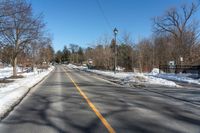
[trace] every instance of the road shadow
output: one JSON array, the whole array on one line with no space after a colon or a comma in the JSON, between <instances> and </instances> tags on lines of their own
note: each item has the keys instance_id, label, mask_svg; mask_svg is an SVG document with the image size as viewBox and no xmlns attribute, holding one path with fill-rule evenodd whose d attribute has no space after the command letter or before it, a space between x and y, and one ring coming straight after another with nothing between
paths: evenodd
<instances>
[{"instance_id":1,"label":"road shadow","mask_svg":"<svg viewBox=\"0 0 200 133\"><path fill-rule=\"evenodd\" d=\"M76 81L76 82L87 96L116 131L117 132L127 133L131 132L142 133L171 133L194 132L200 132L200 112L198 107L188 105L183 102L152 92L136 88L132 89L113 85L106 82L95 80L90 77L91 81L84 79L84 75ZM74 132L72 133L80 132L91 133L98 132L102 133L107 131L101 122L89 106L70 81L56 81L52 82L51 80L46 82L42 85L42 89L40 89L34 93L24 102L20 106L20 108L16 108L14 112L0 123L8 128L6 131L10 133L16 132L15 128L21 128L24 126L30 125L30 132L33 128L48 128L56 132L61 133ZM175 94L176 90L169 91ZM57 73L62 73L58 71ZM67 78L63 76L62 78Z\"/></svg>"},{"instance_id":2,"label":"road shadow","mask_svg":"<svg viewBox=\"0 0 200 133\"><path fill-rule=\"evenodd\" d=\"M115 122L119 124L113 124L114 129L118 132L137 132L141 133L145 132L152 133L158 132L159 133L171 133L194 132L200 132L200 118L199 113L200 115L199 107L194 105L189 105L182 100L167 96L163 95L163 93L167 93L171 95L174 93L173 95L179 94L180 97L186 94L195 94L195 91L180 91L176 92L178 89L166 90L160 94L149 91L139 88L140 89L134 88L132 89L124 87L120 87L107 83L102 84L98 82L97 83L93 82L89 82L86 80L78 81L76 82L101 112L106 119L112 119L112 121L117 121ZM188 102L198 101L194 99ZM149 87L145 89L150 89Z\"/></svg>"},{"instance_id":3,"label":"road shadow","mask_svg":"<svg viewBox=\"0 0 200 133\"><path fill-rule=\"evenodd\" d=\"M14 128L23 128L27 124L31 125L31 127L36 128L42 127L51 129L56 132L60 133L73 132L83 132L92 133L98 131L106 131L99 119L95 115L84 100L74 88L61 90L60 94L51 93L54 90L50 90L46 82L43 86L43 90L37 91L31 95L28 99L19 106L21 107L15 109L14 113L11 113L9 117L0 122L1 125L8 128L6 131L11 133L15 132ZM49 85L52 87L59 85L64 86L68 85L72 86L72 83L64 82L56 82ZM69 88L71 87L66 87Z\"/></svg>"}]
</instances>

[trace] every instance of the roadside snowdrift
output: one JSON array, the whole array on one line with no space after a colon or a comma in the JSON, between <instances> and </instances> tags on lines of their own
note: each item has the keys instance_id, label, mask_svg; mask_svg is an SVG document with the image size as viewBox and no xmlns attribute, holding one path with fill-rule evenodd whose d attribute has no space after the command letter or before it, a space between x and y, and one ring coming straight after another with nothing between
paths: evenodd
<instances>
[{"instance_id":1,"label":"roadside snowdrift","mask_svg":"<svg viewBox=\"0 0 200 133\"><path fill-rule=\"evenodd\" d=\"M7 67L0 69L0 79L6 78L11 76L13 73L13 68L11 67ZM17 72L21 72L21 70L18 66L17 68Z\"/></svg>"},{"instance_id":2,"label":"roadside snowdrift","mask_svg":"<svg viewBox=\"0 0 200 133\"><path fill-rule=\"evenodd\" d=\"M87 69L87 67L81 66L77 66L70 64L66 67L73 69L77 69L86 71L98 74L109 77L119 79L122 84L130 84L132 83L144 85L146 84L157 85L167 86L174 87L179 87L175 82L164 79L158 77L154 77L154 76L142 73L125 72L117 72L115 75L114 72L109 71L105 71L97 70Z\"/></svg>"},{"instance_id":3,"label":"roadside snowdrift","mask_svg":"<svg viewBox=\"0 0 200 133\"><path fill-rule=\"evenodd\" d=\"M7 113L8 112L21 100L30 89L32 87L35 85L51 72L54 68L53 66L49 68L49 69L42 72L41 73L35 72L26 73L22 74L24 77L25 78L15 79L11 79L15 81L11 83L0 83L0 119L2 119Z\"/></svg>"},{"instance_id":4,"label":"roadside snowdrift","mask_svg":"<svg viewBox=\"0 0 200 133\"><path fill-rule=\"evenodd\" d=\"M159 70L158 68L154 68L151 73L147 74L150 76L151 76L164 79L176 81L188 83L199 84L200 86L200 79L190 78L193 77L198 77L198 74L194 75L195 74L187 74L181 73L177 74L171 73L165 73L161 71L160 72L159 74Z\"/></svg>"}]
</instances>

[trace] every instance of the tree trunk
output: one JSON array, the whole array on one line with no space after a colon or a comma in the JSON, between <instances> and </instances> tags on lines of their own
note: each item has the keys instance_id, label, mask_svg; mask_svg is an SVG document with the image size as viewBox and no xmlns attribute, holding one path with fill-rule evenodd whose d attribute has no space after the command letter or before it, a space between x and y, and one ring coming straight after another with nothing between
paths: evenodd
<instances>
[{"instance_id":1,"label":"tree trunk","mask_svg":"<svg viewBox=\"0 0 200 133\"><path fill-rule=\"evenodd\" d=\"M17 67L16 69L17 63L17 57L15 57L13 63L13 76L17 76Z\"/></svg>"}]
</instances>

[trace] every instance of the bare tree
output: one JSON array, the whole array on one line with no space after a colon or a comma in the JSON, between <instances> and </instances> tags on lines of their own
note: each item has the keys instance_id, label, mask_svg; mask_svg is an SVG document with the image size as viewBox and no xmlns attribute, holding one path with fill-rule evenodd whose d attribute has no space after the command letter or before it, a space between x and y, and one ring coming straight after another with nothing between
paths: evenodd
<instances>
[{"instance_id":1,"label":"bare tree","mask_svg":"<svg viewBox=\"0 0 200 133\"><path fill-rule=\"evenodd\" d=\"M36 55L40 57L39 60L39 62L40 64L45 63L46 65L48 64L53 60L54 56L54 51L52 45L52 41L50 37L44 37L41 41L40 43L39 54L40 55Z\"/></svg>"},{"instance_id":2,"label":"bare tree","mask_svg":"<svg viewBox=\"0 0 200 133\"><path fill-rule=\"evenodd\" d=\"M70 44L70 47L69 45L71 52L71 59L70 57L71 62L76 63L78 63L78 52L79 46L76 44Z\"/></svg>"},{"instance_id":3,"label":"bare tree","mask_svg":"<svg viewBox=\"0 0 200 133\"><path fill-rule=\"evenodd\" d=\"M0 37L0 43L3 45L8 45L13 47L12 52L10 55L11 56L11 60L13 67L13 76L17 75L16 69L18 56L21 51L34 40L37 39L41 32L41 30L44 25L41 21L41 17L34 17L32 10L31 5L29 4L24 0L16 0L18 1L12 0L8 0L0 3L1 5L2 12L6 14L6 17L0 17L0 30L1 28Z\"/></svg>"},{"instance_id":4,"label":"bare tree","mask_svg":"<svg viewBox=\"0 0 200 133\"><path fill-rule=\"evenodd\" d=\"M154 63L153 64L154 55L153 46L154 48L152 41L149 39L142 39L137 45L137 49L139 54L138 57L140 70L141 72L143 71L148 72L146 71L151 71L153 67Z\"/></svg>"},{"instance_id":5,"label":"bare tree","mask_svg":"<svg viewBox=\"0 0 200 133\"><path fill-rule=\"evenodd\" d=\"M163 16L154 18L154 29L156 33L167 34L173 36L174 50L173 48L174 59L175 59L178 64L179 62L179 60L180 56L181 56L187 59L190 54L190 50L193 44L194 46L196 42L198 35L198 22L193 19L192 19L194 15L197 11L199 6L199 3L191 3L191 5L184 5L180 7L182 8L172 8L167 11L166 12Z\"/></svg>"},{"instance_id":6,"label":"bare tree","mask_svg":"<svg viewBox=\"0 0 200 133\"><path fill-rule=\"evenodd\" d=\"M0 52L1 56L1 62L4 64L10 64L11 63L10 60L11 62L10 57L10 53L11 53L13 48L11 47L13 46L4 46L6 47L1 47L1 52L0 50L1 54Z\"/></svg>"},{"instance_id":7,"label":"bare tree","mask_svg":"<svg viewBox=\"0 0 200 133\"><path fill-rule=\"evenodd\" d=\"M155 67L159 67L159 65L163 65L167 64L171 59L172 61L172 59L174 55L172 53L174 52L172 52L174 48L172 47L174 47L171 42L172 42L171 40L171 36L160 36L154 35L152 39L153 39L153 44L154 60L154 65Z\"/></svg>"},{"instance_id":8,"label":"bare tree","mask_svg":"<svg viewBox=\"0 0 200 133\"><path fill-rule=\"evenodd\" d=\"M62 58L63 54L62 51L58 50L55 55L55 61L58 63L62 63Z\"/></svg>"}]
</instances>

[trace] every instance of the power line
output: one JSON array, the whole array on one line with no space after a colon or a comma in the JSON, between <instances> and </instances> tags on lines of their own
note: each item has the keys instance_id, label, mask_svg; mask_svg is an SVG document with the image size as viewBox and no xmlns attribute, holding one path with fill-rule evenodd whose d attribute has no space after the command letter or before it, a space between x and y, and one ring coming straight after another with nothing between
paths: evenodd
<instances>
[{"instance_id":1,"label":"power line","mask_svg":"<svg viewBox=\"0 0 200 133\"><path fill-rule=\"evenodd\" d=\"M110 22L106 16L104 11L99 0L96 0L98 7L106 23L108 27L112 30L112 26Z\"/></svg>"},{"instance_id":2,"label":"power line","mask_svg":"<svg viewBox=\"0 0 200 133\"><path fill-rule=\"evenodd\" d=\"M100 2L100 0L96 0L98 7L107 25L111 31L113 31L113 27L110 22L106 15L105 14L105 13ZM117 40L118 41L122 44L123 43L118 37Z\"/></svg>"}]
</instances>

